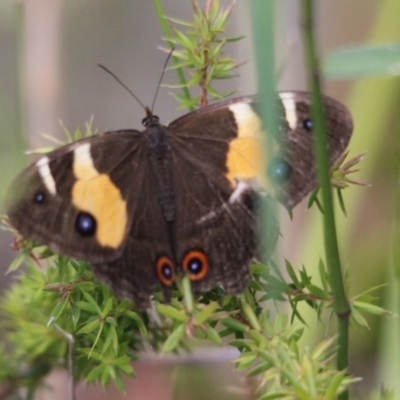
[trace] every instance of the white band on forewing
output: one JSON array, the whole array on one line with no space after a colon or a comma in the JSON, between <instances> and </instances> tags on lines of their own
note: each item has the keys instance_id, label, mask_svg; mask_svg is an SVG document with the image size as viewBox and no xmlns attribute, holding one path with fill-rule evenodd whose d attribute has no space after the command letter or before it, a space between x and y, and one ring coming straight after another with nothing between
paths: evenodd
<instances>
[{"instance_id":1,"label":"white band on forewing","mask_svg":"<svg viewBox=\"0 0 400 400\"><path fill-rule=\"evenodd\" d=\"M46 188L52 195L56 195L57 191L56 188L56 184L53 176L50 169L49 164L50 159L46 156L39 159L36 163L36 165L38 169L38 171Z\"/></svg>"}]
</instances>

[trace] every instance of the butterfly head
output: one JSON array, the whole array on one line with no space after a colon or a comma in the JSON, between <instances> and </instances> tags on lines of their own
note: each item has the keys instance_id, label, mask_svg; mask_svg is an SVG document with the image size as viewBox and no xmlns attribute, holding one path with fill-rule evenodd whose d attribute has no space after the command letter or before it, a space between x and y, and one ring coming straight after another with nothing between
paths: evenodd
<instances>
[{"instance_id":1,"label":"butterfly head","mask_svg":"<svg viewBox=\"0 0 400 400\"><path fill-rule=\"evenodd\" d=\"M142 125L146 128L157 127L160 125L159 118L158 116L154 115L149 107L147 107L145 108L146 112L146 117L142 119Z\"/></svg>"}]
</instances>

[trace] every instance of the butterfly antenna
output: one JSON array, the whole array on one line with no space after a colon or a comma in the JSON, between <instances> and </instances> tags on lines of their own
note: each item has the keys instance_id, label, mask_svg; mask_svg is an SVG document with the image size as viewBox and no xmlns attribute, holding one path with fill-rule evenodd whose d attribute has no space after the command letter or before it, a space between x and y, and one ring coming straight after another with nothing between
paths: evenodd
<instances>
[{"instance_id":1,"label":"butterfly antenna","mask_svg":"<svg viewBox=\"0 0 400 400\"><path fill-rule=\"evenodd\" d=\"M151 107L152 112L154 109L155 102L160 88L163 77L166 71L166 68L171 57L173 53L174 49L175 48L172 48L169 53L164 64L161 75L158 82L156 90Z\"/></svg>"},{"instance_id":2,"label":"butterfly antenna","mask_svg":"<svg viewBox=\"0 0 400 400\"><path fill-rule=\"evenodd\" d=\"M120 79L111 71L108 68L101 64L97 64L98 66L99 67L105 71L110 75L124 88L128 91L131 95L140 105L146 112L147 113L148 113L148 109L139 99Z\"/></svg>"}]
</instances>

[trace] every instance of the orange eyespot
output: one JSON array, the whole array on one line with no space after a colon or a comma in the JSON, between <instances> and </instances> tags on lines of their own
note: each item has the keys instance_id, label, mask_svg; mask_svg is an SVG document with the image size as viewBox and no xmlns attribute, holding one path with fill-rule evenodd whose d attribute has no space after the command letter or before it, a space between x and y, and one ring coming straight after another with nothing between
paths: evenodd
<instances>
[{"instance_id":1,"label":"orange eyespot","mask_svg":"<svg viewBox=\"0 0 400 400\"><path fill-rule=\"evenodd\" d=\"M159 280L162 285L167 286L171 286L175 281L176 276L174 264L170 258L166 256L161 256L157 259L156 264L156 273Z\"/></svg>"},{"instance_id":2,"label":"orange eyespot","mask_svg":"<svg viewBox=\"0 0 400 400\"><path fill-rule=\"evenodd\" d=\"M194 281L198 281L204 279L207 275L209 271L209 265L208 258L204 252L197 250L191 250L185 255L182 263L182 267L183 271L187 271L189 275L190 280Z\"/></svg>"}]
</instances>

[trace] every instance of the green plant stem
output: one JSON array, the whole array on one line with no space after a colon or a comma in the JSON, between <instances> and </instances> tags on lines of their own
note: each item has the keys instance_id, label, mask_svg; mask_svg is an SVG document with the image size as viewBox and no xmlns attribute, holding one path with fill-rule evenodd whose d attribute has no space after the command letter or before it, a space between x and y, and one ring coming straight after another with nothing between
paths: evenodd
<instances>
[{"instance_id":1,"label":"green plant stem","mask_svg":"<svg viewBox=\"0 0 400 400\"><path fill-rule=\"evenodd\" d=\"M25 2L15 2L15 16L16 14L15 24L17 43L17 57L16 59L18 87L17 110L17 136L18 140L17 145L17 157L19 165L23 165L25 160L24 155L24 151L27 147L27 141L25 136L26 132L26 117L27 113L26 100L27 96L26 89L26 60L25 35L25 9L26 5Z\"/></svg>"},{"instance_id":2,"label":"green plant stem","mask_svg":"<svg viewBox=\"0 0 400 400\"><path fill-rule=\"evenodd\" d=\"M154 4L160 23L164 36L167 42L170 49L173 49L174 47L169 27L167 22L166 17L161 4L161 0L154 0ZM176 70L179 82L183 87L182 88L183 94L188 101L192 98L191 97L189 90L185 85L186 81L182 68L176 68ZM172 62L175 64L180 60L172 55ZM191 106L188 111L192 111L195 109Z\"/></svg>"},{"instance_id":3,"label":"green plant stem","mask_svg":"<svg viewBox=\"0 0 400 400\"><path fill-rule=\"evenodd\" d=\"M257 101L256 106L262 119L263 125L266 131L266 150L267 158L271 159L272 154L274 147L274 138L277 138L278 126L277 111L278 109L275 84L276 79L275 74L275 57L274 34L275 1L253 0L250 4L254 40L256 69L257 73L258 89ZM274 237L275 224L269 223L276 218L276 209L271 205L261 210L263 221L264 221L261 234L262 243ZM268 243L261 248L269 247Z\"/></svg>"},{"instance_id":4,"label":"green plant stem","mask_svg":"<svg viewBox=\"0 0 400 400\"><path fill-rule=\"evenodd\" d=\"M348 365L348 349L350 308L346 295L341 268L337 238L331 189L326 136L326 126L322 102L322 97L320 87L320 75L313 30L313 0L302 0L302 15L303 37L305 51L306 61L309 73L309 86L311 90L312 106L312 115L314 134L314 147L317 166L317 173L322 196L324 233L324 241L325 245L326 261L329 273L331 286L334 296L334 309L338 319L338 348L337 367L341 370L346 369ZM348 395L346 393L339 399L347 399Z\"/></svg>"}]
</instances>

